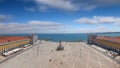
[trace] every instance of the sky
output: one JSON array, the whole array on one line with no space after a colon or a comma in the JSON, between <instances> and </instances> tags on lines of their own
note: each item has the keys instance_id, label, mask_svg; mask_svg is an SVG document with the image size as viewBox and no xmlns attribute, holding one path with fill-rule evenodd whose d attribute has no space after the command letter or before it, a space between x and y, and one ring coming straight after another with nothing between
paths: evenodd
<instances>
[{"instance_id":1,"label":"sky","mask_svg":"<svg viewBox=\"0 0 120 68\"><path fill-rule=\"evenodd\" d=\"M120 30L120 0L0 0L0 34L9 34L34 33L85 33L102 32L119 32Z\"/></svg>"}]
</instances>

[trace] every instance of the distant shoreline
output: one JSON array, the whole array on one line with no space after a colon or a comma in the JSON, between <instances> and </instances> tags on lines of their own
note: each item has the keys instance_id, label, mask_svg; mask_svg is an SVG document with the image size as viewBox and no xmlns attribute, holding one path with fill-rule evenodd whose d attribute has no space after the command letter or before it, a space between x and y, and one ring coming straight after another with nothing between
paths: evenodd
<instances>
[{"instance_id":1,"label":"distant shoreline","mask_svg":"<svg viewBox=\"0 0 120 68\"><path fill-rule=\"evenodd\" d=\"M60 42L58 41L65 42L88 42L86 41L79 40L71 41L67 41L63 40L55 41L43 39L38 39L40 40L53 42Z\"/></svg>"},{"instance_id":2,"label":"distant shoreline","mask_svg":"<svg viewBox=\"0 0 120 68\"><path fill-rule=\"evenodd\" d=\"M72 42L71 41L73 42L80 41L86 42L87 40L87 34L89 33L67 33L63 34L59 33L61 34L37 34L39 39L46 40L48 41L57 42L61 40L61 41L65 41L70 42L68 41ZM112 37L116 36L120 36L120 35L119 31L118 33L113 33L115 32L111 33L113 32L109 33L95 33L99 36L111 36ZM29 34L0 34L0 36L5 36L3 35L8 36L22 36L31 35Z\"/></svg>"}]
</instances>

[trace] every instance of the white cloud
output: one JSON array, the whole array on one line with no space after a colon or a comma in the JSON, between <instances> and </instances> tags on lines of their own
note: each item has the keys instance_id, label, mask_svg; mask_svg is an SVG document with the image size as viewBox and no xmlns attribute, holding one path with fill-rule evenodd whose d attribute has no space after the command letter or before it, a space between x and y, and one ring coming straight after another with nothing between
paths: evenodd
<instances>
[{"instance_id":1,"label":"white cloud","mask_svg":"<svg viewBox=\"0 0 120 68\"><path fill-rule=\"evenodd\" d=\"M76 3L76 1L78 5L78 2L80 7L78 8L81 8L83 10L88 10L89 11L95 9L95 8L104 7L118 6L120 5L120 0L70 0Z\"/></svg>"},{"instance_id":2,"label":"white cloud","mask_svg":"<svg viewBox=\"0 0 120 68\"><path fill-rule=\"evenodd\" d=\"M81 27L72 26L59 23L48 21L29 21L26 23L13 23L15 22L11 23L0 23L0 32L1 34L5 34L8 33L6 34L13 33L87 33L91 32L89 33L96 32L115 32L120 31L119 26L114 26L110 27L106 25L107 26L103 25L97 25L93 27L94 26L89 27L91 26L87 27L84 26L84 25Z\"/></svg>"},{"instance_id":3,"label":"white cloud","mask_svg":"<svg viewBox=\"0 0 120 68\"><path fill-rule=\"evenodd\" d=\"M94 10L95 8L104 7L119 6L120 4L120 0L19 0L21 1L30 3L31 2L35 2L37 5L38 9L42 11L46 11L47 9L52 8L64 10L71 11L83 10L88 11Z\"/></svg>"},{"instance_id":4,"label":"white cloud","mask_svg":"<svg viewBox=\"0 0 120 68\"><path fill-rule=\"evenodd\" d=\"M80 18L75 20L74 22L83 23L90 24L94 24L107 23L120 23L120 17L106 16L94 16L91 18L85 18L87 17Z\"/></svg>"},{"instance_id":5,"label":"white cloud","mask_svg":"<svg viewBox=\"0 0 120 68\"><path fill-rule=\"evenodd\" d=\"M120 0L89 0L91 1L85 0L34 0L36 4L37 2L39 9L45 10L43 9L47 10L46 9L45 7L41 7L41 6L45 6L54 8L59 9L70 11L84 10L89 11L99 7L105 7L118 6L120 4Z\"/></svg>"},{"instance_id":6,"label":"white cloud","mask_svg":"<svg viewBox=\"0 0 120 68\"><path fill-rule=\"evenodd\" d=\"M39 8L38 9L43 12L47 11L48 8L45 6L39 6Z\"/></svg>"},{"instance_id":7,"label":"white cloud","mask_svg":"<svg viewBox=\"0 0 120 68\"><path fill-rule=\"evenodd\" d=\"M27 8L29 7L25 7L23 8L27 11L34 12L37 10L33 7L31 7Z\"/></svg>"},{"instance_id":8,"label":"white cloud","mask_svg":"<svg viewBox=\"0 0 120 68\"><path fill-rule=\"evenodd\" d=\"M60 10L74 11L81 10L90 11L96 9L94 8L104 7L119 6L120 4L120 0L18 0L16 1L21 1L29 3L31 2L35 3L34 2L37 4L38 10L45 11L49 9L49 8L62 9ZM1 2L3 1L5 0L1 0ZM35 7L37 6L32 6Z\"/></svg>"},{"instance_id":9,"label":"white cloud","mask_svg":"<svg viewBox=\"0 0 120 68\"><path fill-rule=\"evenodd\" d=\"M75 10L78 10L78 8L76 4L74 4L69 0L35 0L35 1L39 6L44 5L48 5L46 6L59 9L66 10L73 10L71 11Z\"/></svg>"},{"instance_id":10,"label":"white cloud","mask_svg":"<svg viewBox=\"0 0 120 68\"><path fill-rule=\"evenodd\" d=\"M30 21L29 24L39 26L61 26L63 24L53 22L47 21Z\"/></svg>"},{"instance_id":11,"label":"white cloud","mask_svg":"<svg viewBox=\"0 0 120 68\"><path fill-rule=\"evenodd\" d=\"M97 23L97 21L93 19L89 19L84 17L85 18L81 18L74 21L80 23L92 24L90 23L94 24L92 23Z\"/></svg>"},{"instance_id":12,"label":"white cloud","mask_svg":"<svg viewBox=\"0 0 120 68\"><path fill-rule=\"evenodd\" d=\"M74 31L77 33L89 33L102 32L119 32L120 31L119 26L114 27L116 26L111 27L107 26L99 26L93 27L91 26L90 28L86 27L78 28Z\"/></svg>"},{"instance_id":13,"label":"white cloud","mask_svg":"<svg viewBox=\"0 0 120 68\"><path fill-rule=\"evenodd\" d=\"M48 21L30 21L26 23L0 23L0 33L53 33L51 32L55 33L60 31L61 29L62 31L62 27L63 29L65 25L59 23Z\"/></svg>"},{"instance_id":14,"label":"white cloud","mask_svg":"<svg viewBox=\"0 0 120 68\"><path fill-rule=\"evenodd\" d=\"M87 11L90 11L96 8L96 6L92 5L88 6L85 6L83 9Z\"/></svg>"},{"instance_id":15,"label":"white cloud","mask_svg":"<svg viewBox=\"0 0 120 68\"><path fill-rule=\"evenodd\" d=\"M0 22L2 22L7 20L11 17L4 15L0 15Z\"/></svg>"}]
</instances>

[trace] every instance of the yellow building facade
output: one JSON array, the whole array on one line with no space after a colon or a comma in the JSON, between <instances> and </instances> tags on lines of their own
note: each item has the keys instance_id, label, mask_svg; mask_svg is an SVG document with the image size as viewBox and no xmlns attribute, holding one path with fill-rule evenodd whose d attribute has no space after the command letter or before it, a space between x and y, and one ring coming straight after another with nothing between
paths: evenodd
<instances>
[{"instance_id":1,"label":"yellow building facade","mask_svg":"<svg viewBox=\"0 0 120 68\"><path fill-rule=\"evenodd\" d=\"M0 53L4 53L5 52L16 48L21 47L25 45L30 43L30 38L26 38L26 39L14 41L4 43L0 44Z\"/></svg>"},{"instance_id":2,"label":"yellow building facade","mask_svg":"<svg viewBox=\"0 0 120 68\"><path fill-rule=\"evenodd\" d=\"M99 39L95 39L94 42L97 43L101 44L102 45L114 48L120 49L120 43L111 41Z\"/></svg>"}]
</instances>

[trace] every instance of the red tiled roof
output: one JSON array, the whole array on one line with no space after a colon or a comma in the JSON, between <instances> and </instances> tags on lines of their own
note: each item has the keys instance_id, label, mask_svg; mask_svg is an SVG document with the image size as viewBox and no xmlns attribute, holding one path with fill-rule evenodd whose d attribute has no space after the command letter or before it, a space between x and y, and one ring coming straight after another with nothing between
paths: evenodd
<instances>
[{"instance_id":1,"label":"red tiled roof","mask_svg":"<svg viewBox=\"0 0 120 68\"><path fill-rule=\"evenodd\" d=\"M120 36L116 37L113 38L117 38L120 39Z\"/></svg>"},{"instance_id":2,"label":"red tiled roof","mask_svg":"<svg viewBox=\"0 0 120 68\"><path fill-rule=\"evenodd\" d=\"M3 43L7 42L7 40L5 39L0 39L0 44Z\"/></svg>"},{"instance_id":3,"label":"red tiled roof","mask_svg":"<svg viewBox=\"0 0 120 68\"><path fill-rule=\"evenodd\" d=\"M28 38L27 36L0 36L0 44L3 43L14 41L21 40Z\"/></svg>"},{"instance_id":4,"label":"red tiled roof","mask_svg":"<svg viewBox=\"0 0 120 68\"><path fill-rule=\"evenodd\" d=\"M103 36L97 36L96 39L99 39L111 41L120 43L120 38L116 38Z\"/></svg>"}]
</instances>

